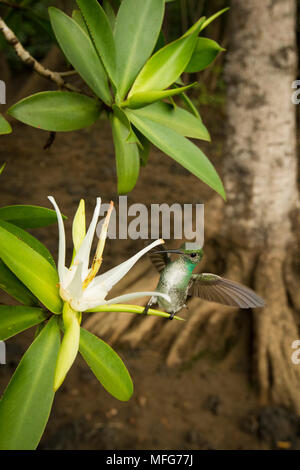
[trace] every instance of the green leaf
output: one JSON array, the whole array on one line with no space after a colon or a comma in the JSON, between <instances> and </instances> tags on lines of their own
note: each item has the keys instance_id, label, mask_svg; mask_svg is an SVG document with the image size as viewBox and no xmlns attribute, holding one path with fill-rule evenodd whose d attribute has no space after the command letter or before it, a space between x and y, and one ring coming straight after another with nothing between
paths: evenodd
<instances>
[{"instance_id":1,"label":"green leaf","mask_svg":"<svg viewBox=\"0 0 300 470\"><path fill-rule=\"evenodd\" d=\"M26 231L19 227L0 218L0 227L1 227L8 231L12 234L16 236L17 238L25 243L35 251L41 255L46 260L56 269L56 265L51 254L47 248L41 242Z\"/></svg>"},{"instance_id":2,"label":"green leaf","mask_svg":"<svg viewBox=\"0 0 300 470\"><path fill-rule=\"evenodd\" d=\"M0 176L2 174L6 165L6 163L5 163L1 166L0 171Z\"/></svg>"},{"instance_id":3,"label":"green leaf","mask_svg":"<svg viewBox=\"0 0 300 470\"><path fill-rule=\"evenodd\" d=\"M126 106L133 109L136 109L172 96L178 95L189 89L197 83L193 83L184 87L168 89L168 90L157 91L153 91L139 92L132 94L127 100L122 103L122 107Z\"/></svg>"},{"instance_id":4,"label":"green leaf","mask_svg":"<svg viewBox=\"0 0 300 470\"><path fill-rule=\"evenodd\" d=\"M129 143L127 140L130 132L130 128L126 120L122 118L122 115L115 110L111 117L112 129L116 158L116 163L118 182L118 194L125 194L131 191L134 187L137 181L139 173L139 152L137 143Z\"/></svg>"},{"instance_id":5,"label":"green leaf","mask_svg":"<svg viewBox=\"0 0 300 470\"><path fill-rule=\"evenodd\" d=\"M199 30L199 26L192 33L184 36L165 46L154 54L147 62L137 77L128 95L129 99L134 93L158 90L162 90L168 87L179 78L181 74L185 69L193 53L196 43Z\"/></svg>"},{"instance_id":6,"label":"green leaf","mask_svg":"<svg viewBox=\"0 0 300 470\"><path fill-rule=\"evenodd\" d=\"M164 12L164 0L145 0L141 1L131 0L123 0L119 9L117 16L115 28L115 37L117 60L117 84L119 99L122 100L128 91L141 68L149 57L156 43L161 28Z\"/></svg>"},{"instance_id":7,"label":"green leaf","mask_svg":"<svg viewBox=\"0 0 300 470\"><path fill-rule=\"evenodd\" d=\"M225 199L225 193L222 182L213 166L201 150L195 145L172 129L144 117L137 116L135 111L126 110L126 114L134 126L138 128L140 132L144 134L151 142L204 182L218 193Z\"/></svg>"},{"instance_id":8,"label":"green leaf","mask_svg":"<svg viewBox=\"0 0 300 470\"><path fill-rule=\"evenodd\" d=\"M206 19L206 21L202 24L200 32L201 31L204 29L212 22L220 16L225 12L229 10L231 8L227 7L214 14L210 17Z\"/></svg>"},{"instance_id":9,"label":"green leaf","mask_svg":"<svg viewBox=\"0 0 300 470\"><path fill-rule=\"evenodd\" d=\"M101 111L101 104L97 100L81 94L72 92L52 91L47 92L41 92L25 98L13 105L7 112L14 117L24 123L40 129L57 132L62 131L71 131L81 129L91 125L99 118Z\"/></svg>"},{"instance_id":10,"label":"green leaf","mask_svg":"<svg viewBox=\"0 0 300 470\"><path fill-rule=\"evenodd\" d=\"M209 66L216 58L220 51L225 51L217 42L207 38L199 37L196 46L192 56L184 72L190 73L194 73L203 70Z\"/></svg>"},{"instance_id":11,"label":"green leaf","mask_svg":"<svg viewBox=\"0 0 300 470\"><path fill-rule=\"evenodd\" d=\"M10 125L2 115L0 113L0 135L12 133L12 129Z\"/></svg>"},{"instance_id":12,"label":"green leaf","mask_svg":"<svg viewBox=\"0 0 300 470\"><path fill-rule=\"evenodd\" d=\"M134 111L134 115L143 118L143 117L168 127L172 129L183 136L187 137L200 139L210 141L210 137L208 132L202 121L187 111L177 106L175 107L163 102L157 102Z\"/></svg>"},{"instance_id":13,"label":"green leaf","mask_svg":"<svg viewBox=\"0 0 300 470\"><path fill-rule=\"evenodd\" d=\"M119 400L124 401L129 400L133 392L133 385L129 373L120 357L117 354L110 346L100 339L81 327L80 336L80 342L79 351L99 381L110 394Z\"/></svg>"},{"instance_id":14,"label":"green leaf","mask_svg":"<svg viewBox=\"0 0 300 470\"><path fill-rule=\"evenodd\" d=\"M62 310L62 301L59 295L59 281L57 272L49 262L42 256L17 237L1 226L0 227L0 257L9 268L25 285L51 312L59 314Z\"/></svg>"},{"instance_id":15,"label":"green leaf","mask_svg":"<svg viewBox=\"0 0 300 470\"><path fill-rule=\"evenodd\" d=\"M53 385L54 373L60 340L60 332L55 318L52 318L36 338L24 355L7 387L3 396L0 402L0 450L32 450L36 448L40 440L48 420L54 397Z\"/></svg>"},{"instance_id":16,"label":"green leaf","mask_svg":"<svg viewBox=\"0 0 300 470\"><path fill-rule=\"evenodd\" d=\"M12 306L0 305L0 340L5 340L25 330L42 322L48 318L46 312L39 308L19 306Z\"/></svg>"},{"instance_id":17,"label":"green leaf","mask_svg":"<svg viewBox=\"0 0 300 470\"><path fill-rule=\"evenodd\" d=\"M100 5L97 0L76 0L87 25L89 32L99 56L102 60L104 66L113 83L115 83L116 71L116 49L113 34L110 23L103 9Z\"/></svg>"},{"instance_id":18,"label":"green leaf","mask_svg":"<svg viewBox=\"0 0 300 470\"><path fill-rule=\"evenodd\" d=\"M76 9L72 11L72 18L84 31L87 35L89 35L89 31L84 19L80 11Z\"/></svg>"},{"instance_id":19,"label":"green leaf","mask_svg":"<svg viewBox=\"0 0 300 470\"><path fill-rule=\"evenodd\" d=\"M28 289L24 285L9 269L3 262L0 258L0 288L12 297L27 306L37 305L38 301Z\"/></svg>"},{"instance_id":20,"label":"green leaf","mask_svg":"<svg viewBox=\"0 0 300 470\"><path fill-rule=\"evenodd\" d=\"M22 228L28 229L48 226L54 223L57 223L57 219L56 212L50 209L38 206L28 205L13 205L11 206L4 206L0 208L0 219L9 222ZM63 218L67 218L64 215Z\"/></svg>"},{"instance_id":21,"label":"green leaf","mask_svg":"<svg viewBox=\"0 0 300 470\"><path fill-rule=\"evenodd\" d=\"M99 97L108 105L111 103L112 98L110 92L106 73L90 38L74 20L55 7L50 7L49 12L51 23L58 42L66 57L83 79L96 94Z\"/></svg>"}]
</instances>

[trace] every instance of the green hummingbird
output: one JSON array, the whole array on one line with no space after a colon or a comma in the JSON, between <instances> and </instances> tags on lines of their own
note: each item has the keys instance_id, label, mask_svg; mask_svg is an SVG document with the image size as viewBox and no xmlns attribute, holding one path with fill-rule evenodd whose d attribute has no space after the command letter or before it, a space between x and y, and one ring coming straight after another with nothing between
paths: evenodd
<instances>
[{"instance_id":1,"label":"green hummingbird","mask_svg":"<svg viewBox=\"0 0 300 470\"><path fill-rule=\"evenodd\" d=\"M194 244L188 243L184 243L180 249L167 250L161 249L149 252L150 259L160 274L160 278L157 286L155 290L158 292L168 294L170 298L170 302L161 297L152 297L149 301L144 310L144 314L147 314L148 310L152 304L157 304L168 313L171 313L169 319L172 320L175 314L185 306L188 298L194 296L199 297L205 300L211 301L226 305L245 309L250 308L264 307L264 300L260 297L252 290L242 285L214 274L208 273L193 274L194 269L201 261L203 257L203 249L195 249ZM180 256L172 262L169 253L176 253Z\"/></svg>"}]
</instances>

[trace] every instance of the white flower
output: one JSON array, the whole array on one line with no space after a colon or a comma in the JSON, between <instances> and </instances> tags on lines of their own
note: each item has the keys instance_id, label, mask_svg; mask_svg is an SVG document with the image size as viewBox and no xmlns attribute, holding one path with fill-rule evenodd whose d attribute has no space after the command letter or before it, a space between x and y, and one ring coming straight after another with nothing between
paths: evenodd
<instances>
[{"instance_id":1,"label":"white flower","mask_svg":"<svg viewBox=\"0 0 300 470\"><path fill-rule=\"evenodd\" d=\"M105 220L99 239L97 250L91 268L89 268L90 252L95 231L100 211L101 199L97 197L97 202L93 217L86 235L82 239L81 243L75 243L75 237L73 236L76 253L72 263L69 269L65 266L65 259L66 245L64 225L60 211L53 197L49 196L48 198L53 205L57 214L59 233L58 266L58 270L60 285L60 295L62 299L70 305L72 309L78 312L83 312L105 304L123 303L134 298L146 296L161 296L170 301L169 296L155 292L136 292L123 295L107 300L106 297L108 293L116 283L122 279L133 266L143 255L154 247L163 243L162 239L157 240L126 261L115 267L103 274L96 276L102 261L102 254L104 247L109 219L113 205L112 203ZM85 222L81 218L81 226Z\"/></svg>"}]
</instances>

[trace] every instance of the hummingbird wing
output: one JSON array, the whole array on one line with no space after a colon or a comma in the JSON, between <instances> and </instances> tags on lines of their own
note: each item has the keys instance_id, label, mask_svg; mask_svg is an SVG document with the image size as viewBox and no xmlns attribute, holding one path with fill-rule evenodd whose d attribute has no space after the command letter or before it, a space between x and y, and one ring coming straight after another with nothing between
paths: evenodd
<instances>
[{"instance_id":1,"label":"hummingbird wing","mask_svg":"<svg viewBox=\"0 0 300 470\"><path fill-rule=\"evenodd\" d=\"M193 274L191 280L188 292L188 296L196 296L206 300L220 303L226 305L242 308L247 308L264 307L264 300L260 297L252 290L242 285L235 282L210 273L202 273L200 274Z\"/></svg>"},{"instance_id":2,"label":"hummingbird wing","mask_svg":"<svg viewBox=\"0 0 300 470\"><path fill-rule=\"evenodd\" d=\"M171 260L169 254L164 252L159 253L164 249L160 246L158 246L152 250L156 252L149 251L149 256L152 263L159 273L160 272L161 272Z\"/></svg>"}]
</instances>

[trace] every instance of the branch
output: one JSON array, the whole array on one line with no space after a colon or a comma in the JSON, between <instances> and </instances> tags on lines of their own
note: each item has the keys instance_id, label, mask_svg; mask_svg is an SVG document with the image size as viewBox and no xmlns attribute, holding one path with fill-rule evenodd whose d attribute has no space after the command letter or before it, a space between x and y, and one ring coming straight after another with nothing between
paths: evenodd
<instances>
[{"instance_id":1,"label":"branch","mask_svg":"<svg viewBox=\"0 0 300 470\"><path fill-rule=\"evenodd\" d=\"M20 59L25 64L31 68L37 73L41 76L46 78L52 81L60 88L64 88L71 91L82 93L82 91L76 87L66 82L65 81L60 73L52 71L46 68L39 62L24 48L15 34L6 24L4 20L0 17L0 32L2 32L7 43L12 46ZM1 3L6 0L0 0L0 4Z\"/></svg>"}]
</instances>

